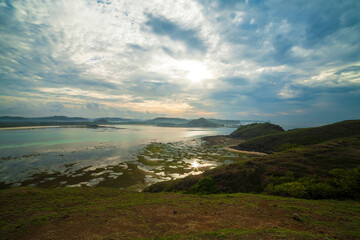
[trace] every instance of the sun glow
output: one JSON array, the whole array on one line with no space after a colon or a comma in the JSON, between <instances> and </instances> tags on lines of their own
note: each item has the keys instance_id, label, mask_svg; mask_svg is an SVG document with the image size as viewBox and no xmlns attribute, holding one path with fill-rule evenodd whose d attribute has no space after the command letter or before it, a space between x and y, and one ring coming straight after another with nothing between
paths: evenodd
<instances>
[{"instance_id":1,"label":"sun glow","mask_svg":"<svg viewBox=\"0 0 360 240\"><path fill-rule=\"evenodd\" d=\"M202 62L196 61L183 61L178 63L179 68L185 70L187 73L185 77L189 80L194 83L198 83L205 79L208 79L212 77L212 74L208 69Z\"/></svg>"}]
</instances>

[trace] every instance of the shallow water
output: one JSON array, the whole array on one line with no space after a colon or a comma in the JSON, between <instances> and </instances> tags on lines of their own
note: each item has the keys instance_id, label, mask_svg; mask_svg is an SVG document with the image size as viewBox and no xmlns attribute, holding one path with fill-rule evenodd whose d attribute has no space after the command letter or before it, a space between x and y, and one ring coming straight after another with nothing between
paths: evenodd
<instances>
[{"instance_id":1,"label":"shallow water","mask_svg":"<svg viewBox=\"0 0 360 240\"><path fill-rule=\"evenodd\" d=\"M224 152L227 159L219 158L219 152L224 149L205 148L199 137L213 135L227 135L235 129L229 128L180 128L145 126L128 126L120 125L113 128L55 128L11 130L0 130L0 181L2 188L12 186L33 186L48 187L71 186L106 186L124 188L132 188L137 191L150 183L183 177L190 174L199 174L201 170L222 164L231 162L231 157L237 156L231 153ZM199 163L199 169L191 169L194 161Z\"/></svg>"}]
</instances>

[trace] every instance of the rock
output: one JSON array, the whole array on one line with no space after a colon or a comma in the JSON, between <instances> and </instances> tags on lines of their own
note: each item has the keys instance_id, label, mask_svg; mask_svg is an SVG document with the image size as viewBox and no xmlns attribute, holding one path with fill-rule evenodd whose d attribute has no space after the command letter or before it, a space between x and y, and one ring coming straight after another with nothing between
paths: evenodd
<instances>
[{"instance_id":1,"label":"rock","mask_svg":"<svg viewBox=\"0 0 360 240\"><path fill-rule=\"evenodd\" d=\"M174 215L178 213L177 212L175 209L173 212Z\"/></svg>"},{"instance_id":2,"label":"rock","mask_svg":"<svg viewBox=\"0 0 360 240\"><path fill-rule=\"evenodd\" d=\"M299 217L301 216L296 213L293 213L292 218L298 221L302 221L301 217Z\"/></svg>"}]
</instances>

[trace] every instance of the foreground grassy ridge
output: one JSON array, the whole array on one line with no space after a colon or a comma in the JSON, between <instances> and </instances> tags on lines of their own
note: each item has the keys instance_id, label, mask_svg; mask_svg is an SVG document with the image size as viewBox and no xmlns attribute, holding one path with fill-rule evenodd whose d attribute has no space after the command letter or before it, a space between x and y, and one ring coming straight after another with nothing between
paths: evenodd
<instances>
[{"instance_id":1,"label":"foreground grassy ridge","mask_svg":"<svg viewBox=\"0 0 360 240\"><path fill-rule=\"evenodd\" d=\"M254 151L258 151L262 152L271 153L278 150L282 148L283 145L288 144L299 146L304 146L309 145L316 144L333 139L346 137L358 135L360 134L360 120L349 120L319 127L299 129L296 129L269 135L256 137L246 141L233 148L241 150Z\"/></svg>"},{"instance_id":2,"label":"foreground grassy ridge","mask_svg":"<svg viewBox=\"0 0 360 240\"><path fill-rule=\"evenodd\" d=\"M330 171L337 168L346 169L357 168L360 164L360 137L348 137L350 138L335 139L322 143L290 150L281 152L266 156L253 158L236 164L232 164L220 167L207 171L200 175L188 177L174 181L162 182L153 185L144 190L152 192L167 191L187 191L199 181L202 177L210 177L214 181L217 192L255 192L259 193L264 192L269 184L276 180L274 177L278 177L287 176L290 172L295 179L307 176L312 176L316 174L319 178L327 178L332 177Z\"/></svg>"},{"instance_id":3,"label":"foreground grassy ridge","mask_svg":"<svg viewBox=\"0 0 360 240\"><path fill-rule=\"evenodd\" d=\"M352 201L314 200L303 200L265 195L245 194L240 193L199 196L170 193L131 193L109 188L71 188L49 189L27 188L15 188L0 191L0 235L2 239L239 239L253 239L257 238L276 239L360 239L360 203ZM291 215L295 212L301 216L302 221L294 220Z\"/></svg>"}]
</instances>

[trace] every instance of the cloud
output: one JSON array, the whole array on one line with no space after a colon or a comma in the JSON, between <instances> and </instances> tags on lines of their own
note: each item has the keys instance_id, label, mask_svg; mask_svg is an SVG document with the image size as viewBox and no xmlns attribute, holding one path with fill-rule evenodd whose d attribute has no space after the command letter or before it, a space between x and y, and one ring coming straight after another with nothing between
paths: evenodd
<instances>
[{"instance_id":1,"label":"cloud","mask_svg":"<svg viewBox=\"0 0 360 240\"><path fill-rule=\"evenodd\" d=\"M57 113L61 112L62 113L67 111L64 111L64 105L61 103L55 102L51 102L46 104L47 108L47 110L51 113Z\"/></svg>"},{"instance_id":2,"label":"cloud","mask_svg":"<svg viewBox=\"0 0 360 240\"><path fill-rule=\"evenodd\" d=\"M92 111L99 111L100 107L101 106L97 103L86 103L86 108Z\"/></svg>"},{"instance_id":3,"label":"cloud","mask_svg":"<svg viewBox=\"0 0 360 240\"><path fill-rule=\"evenodd\" d=\"M299 91L297 90L292 89L288 86L285 86L284 88L279 91L278 96L283 99L288 99L297 97L299 95Z\"/></svg>"},{"instance_id":4,"label":"cloud","mask_svg":"<svg viewBox=\"0 0 360 240\"><path fill-rule=\"evenodd\" d=\"M172 22L164 17L153 16L152 14L147 14L148 19L145 24L151 28L152 32L158 35L163 36L167 36L174 41L178 41L182 42L187 46L188 50L195 51L205 51L206 47L203 41L199 37L197 33L199 31L195 29L186 29L173 22Z\"/></svg>"},{"instance_id":5,"label":"cloud","mask_svg":"<svg viewBox=\"0 0 360 240\"><path fill-rule=\"evenodd\" d=\"M150 2L138 1L80 1L61 0L54 2L42 0L0 1L0 114L5 115L48 115L55 111L65 115L97 116L104 115L145 118L161 115L193 118L208 115L215 117L234 119L247 116L282 121L332 121L358 117L360 97L359 63L360 55L360 1L291 1L275 0L259 1L181 0L173 1L155 0Z\"/></svg>"}]
</instances>

